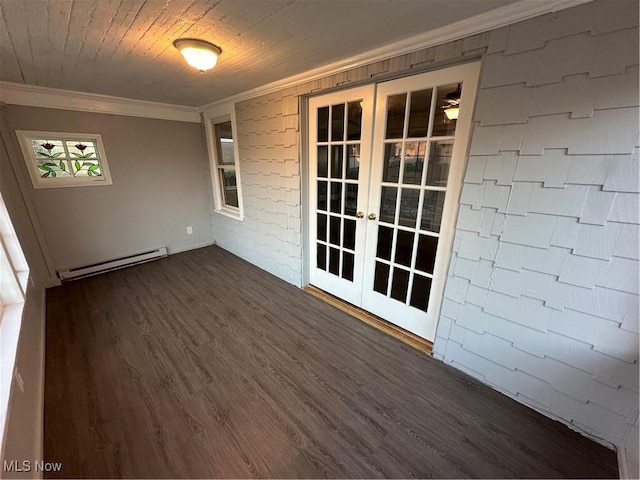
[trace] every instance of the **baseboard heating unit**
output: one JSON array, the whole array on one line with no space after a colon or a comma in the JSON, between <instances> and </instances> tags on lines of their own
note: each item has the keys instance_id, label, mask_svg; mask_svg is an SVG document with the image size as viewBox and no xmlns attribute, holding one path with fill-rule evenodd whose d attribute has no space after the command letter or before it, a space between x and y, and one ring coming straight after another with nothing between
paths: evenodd
<instances>
[{"instance_id":1,"label":"baseboard heating unit","mask_svg":"<svg viewBox=\"0 0 640 480\"><path fill-rule=\"evenodd\" d=\"M58 277L63 281L73 280L135 265L166 257L168 255L166 247L160 247L160 248L140 253L80 267L74 268L64 271L58 271Z\"/></svg>"}]
</instances>

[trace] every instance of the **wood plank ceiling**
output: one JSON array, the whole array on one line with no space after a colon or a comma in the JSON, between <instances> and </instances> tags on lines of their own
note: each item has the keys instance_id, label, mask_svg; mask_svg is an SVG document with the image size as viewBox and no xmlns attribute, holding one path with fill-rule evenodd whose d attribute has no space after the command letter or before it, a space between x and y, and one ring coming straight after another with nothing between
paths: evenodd
<instances>
[{"instance_id":1,"label":"wood plank ceiling","mask_svg":"<svg viewBox=\"0 0 640 480\"><path fill-rule=\"evenodd\" d=\"M516 0L275 0L263 1L231 0L213 1L189 0L0 0L0 80L18 83L190 106L199 106L324 65L424 32L504 6ZM217 67L204 75L187 66L171 42L178 37L202 38L218 45L224 50Z\"/></svg>"}]
</instances>

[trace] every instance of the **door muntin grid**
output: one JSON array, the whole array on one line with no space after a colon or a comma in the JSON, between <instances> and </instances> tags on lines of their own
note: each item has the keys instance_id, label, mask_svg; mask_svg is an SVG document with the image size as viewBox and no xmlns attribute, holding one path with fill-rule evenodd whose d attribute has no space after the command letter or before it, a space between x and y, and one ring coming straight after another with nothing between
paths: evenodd
<instances>
[{"instance_id":1,"label":"door muntin grid","mask_svg":"<svg viewBox=\"0 0 640 480\"><path fill-rule=\"evenodd\" d=\"M456 125L456 120L449 120L444 113L446 95L458 89L458 83L386 96L385 137L381 145L375 147L383 149L382 179L379 187L380 201L373 287L374 291L412 307L427 312L444 207Z\"/></svg>"},{"instance_id":2,"label":"door muntin grid","mask_svg":"<svg viewBox=\"0 0 640 480\"><path fill-rule=\"evenodd\" d=\"M316 134L317 164L316 244L315 267L353 283L356 251L356 219L359 188L361 142L362 134L362 99L324 106L317 108L317 130Z\"/></svg>"}]
</instances>

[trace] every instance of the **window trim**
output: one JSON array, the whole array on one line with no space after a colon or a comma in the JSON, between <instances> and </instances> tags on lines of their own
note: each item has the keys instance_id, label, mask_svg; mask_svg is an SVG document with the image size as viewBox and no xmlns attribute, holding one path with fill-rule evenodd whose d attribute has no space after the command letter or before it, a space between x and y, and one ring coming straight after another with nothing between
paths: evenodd
<instances>
[{"instance_id":1,"label":"window trim","mask_svg":"<svg viewBox=\"0 0 640 480\"><path fill-rule=\"evenodd\" d=\"M85 133L53 132L41 131L16 130L16 133L23 156L32 184L35 189L76 187L112 185L112 180L109 169L101 134ZM76 139L83 140L81 139L91 140L95 142L98 155L97 159L103 174L99 177L86 177L82 176L60 177L45 179L41 177L36 165L37 158L33 153L31 142L34 138L46 138L63 140Z\"/></svg>"},{"instance_id":2,"label":"window trim","mask_svg":"<svg viewBox=\"0 0 640 480\"><path fill-rule=\"evenodd\" d=\"M229 104L221 107L214 112L210 112L204 119L210 170L214 202L214 212L243 222L244 215L240 164L235 109L233 104ZM219 153L214 125L231 121L233 140L234 163L232 167L236 174L236 178L238 201L238 207L227 205L224 200L223 186L218 173L220 169L231 167L229 164L222 164L218 162Z\"/></svg>"}]
</instances>

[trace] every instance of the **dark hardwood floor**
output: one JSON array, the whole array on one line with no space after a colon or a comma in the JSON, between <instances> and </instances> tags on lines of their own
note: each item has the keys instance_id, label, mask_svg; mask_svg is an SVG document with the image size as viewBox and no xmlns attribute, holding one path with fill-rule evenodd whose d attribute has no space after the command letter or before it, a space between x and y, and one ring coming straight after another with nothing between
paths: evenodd
<instances>
[{"instance_id":1,"label":"dark hardwood floor","mask_svg":"<svg viewBox=\"0 0 640 480\"><path fill-rule=\"evenodd\" d=\"M326 477L340 478L521 477L617 477L616 455L611 451L334 308L217 247L207 247L146 264L74 282L47 291L47 311L45 411L45 461L64 463L62 471L47 477L81 478Z\"/></svg>"}]
</instances>

